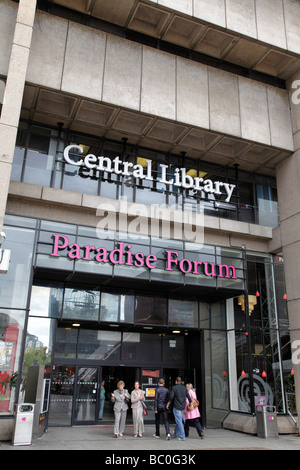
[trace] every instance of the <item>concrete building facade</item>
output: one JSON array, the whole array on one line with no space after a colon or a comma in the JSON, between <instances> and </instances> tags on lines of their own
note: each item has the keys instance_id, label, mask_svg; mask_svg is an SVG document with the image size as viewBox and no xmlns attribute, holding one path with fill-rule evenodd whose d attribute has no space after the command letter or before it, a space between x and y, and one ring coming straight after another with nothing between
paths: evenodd
<instances>
[{"instance_id":1,"label":"concrete building facade","mask_svg":"<svg viewBox=\"0 0 300 470\"><path fill-rule=\"evenodd\" d=\"M117 377L140 381L146 393L150 411L157 376L165 375L168 385L180 373L197 387L205 426L218 425L254 433L256 407L260 402L278 408L281 432L295 432L300 403L300 369L297 352L300 339L299 300L299 235L298 182L300 147L300 1L294 0L75 0L0 0L0 182L0 228L7 235L1 246L12 251L9 270L0 274L2 339L1 382L18 372L16 388L10 394L4 388L0 421L9 435L13 402L26 399L26 385L30 367L43 364L52 386L46 415L48 424L99 423L98 381L113 382ZM85 390L89 408L79 413L79 381L87 387L96 382L95 392ZM149 352L161 348L162 355L149 360ZM110 311L115 302L119 302L118 318ZM95 344L95 350L84 352L87 343ZM97 320L91 312L100 303ZM109 406L106 402L106 421L110 423ZM74 320L80 321L80 327L71 327ZM84 313L75 310L80 303Z\"/></svg>"}]
</instances>

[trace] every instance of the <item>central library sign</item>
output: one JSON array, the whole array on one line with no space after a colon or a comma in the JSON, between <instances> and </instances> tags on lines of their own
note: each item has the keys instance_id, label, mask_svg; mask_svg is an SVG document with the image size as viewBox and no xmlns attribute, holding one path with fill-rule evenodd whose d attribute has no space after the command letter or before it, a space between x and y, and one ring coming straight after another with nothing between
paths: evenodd
<instances>
[{"instance_id":1,"label":"central library sign","mask_svg":"<svg viewBox=\"0 0 300 470\"><path fill-rule=\"evenodd\" d=\"M81 145L71 144L64 149L64 158L65 162L71 165L79 167L84 167L90 170L96 170L102 172L111 173L128 177L132 177L136 180L143 180L154 181L154 172L152 167L153 161L142 158L143 164L139 163L135 164L129 161L122 161L118 155L113 160L108 157L101 156L97 156L93 154L88 154L82 158L78 158L78 153L82 154L84 150ZM198 192L202 192L216 196L220 198L224 198L225 202L229 203L236 185L220 181L213 181L208 178L197 176L197 171L184 168L172 168L172 172L168 165L159 163L157 173L157 183L165 184L167 188L175 187L192 190Z\"/></svg>"}]
</instances>

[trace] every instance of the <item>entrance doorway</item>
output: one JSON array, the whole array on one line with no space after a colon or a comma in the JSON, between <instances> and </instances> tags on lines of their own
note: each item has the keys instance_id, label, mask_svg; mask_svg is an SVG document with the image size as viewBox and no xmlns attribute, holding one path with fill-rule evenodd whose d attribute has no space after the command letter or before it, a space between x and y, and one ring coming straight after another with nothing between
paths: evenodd
<instances>
[{"instance_id":1,"label":"entrance doorway","mask_svg":"<svg viewBox=\"0 0 300 470\"><path fill-rule=\"evenodd\" d=\"M48 425L64 425L105 424L111 424L114 420L113 404L111 401L111 394L117 387L118 380L123 380L130 394L133 389L135 380L140 381L140 368L134 367L113 367L101 366L86 364L88 365L53 365L50 402ZM103 408L103 413L101 419L99 415L100 411L101 385L103 381L105 390ZM129 407L127 421L129 425L132 421L131 408Z\"/></svg>"},{"instance_id":2,"label":"entrance doorway","mask_svg":"<svg viewBox=\"0 0 300 470\"><path fill-rule=\"evenodd\" d=\"M100 421L99 416L99 412L97 416L97 422L110 423L114 421L113 403L111 401L111 395L117 387L117 383L121 380L125 383L125 387L130 394L134 387L134 383L136 380L140 381L140 368L136 367L123 367L119 366L115 367L109 366L102 366L102 374L101 381L104 381L105 395L102 419ZM132 415L130 405L127 414L127 423L131 424L132 420Z\"/></svg>"},{"instance_id":3,"label":"entrance doorway","mask_svg":"<svg viewBox=\"0 0 300 470\"><path fill-rule=\"evenodd\" d=\"M154 401L157 384L160 377L164 377L167 388L171 389L176 377L180 374L185 378L185 370L170 369L115 366L85 365L53 365L51 392L48 424L53 426L62 425L68 426L75 425L112 424L114 420L113 404L111 400L111 394L117 387L118 380L125 381L125 387L131 394L135 381L139 381L142 389L145 393L145 398L148 414L144 419L145 423L153 423L155 419ZM129 405L126 424L132 424L132 411ZM103 411L101 411L101 382L104 386L104 394ZM169 420L173 421L172 414Z\"/></svg>"}]
</instances>

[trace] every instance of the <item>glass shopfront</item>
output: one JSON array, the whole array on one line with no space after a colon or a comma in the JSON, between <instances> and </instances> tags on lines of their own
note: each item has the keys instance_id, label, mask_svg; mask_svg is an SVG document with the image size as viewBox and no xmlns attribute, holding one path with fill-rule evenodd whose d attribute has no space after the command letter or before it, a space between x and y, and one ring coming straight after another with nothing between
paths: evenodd
<instances>
[{"instance_id":1,"label":"glass shopfront","mask_svg":"<svg viewBox=\"0 0 300 470\"><path fill-rule=\"evenodd\" d=\"M14 401L24 399L28 367L43 365L46 377L52 381L49 414L49 425L63 425L111 422L112 410L108 394L121 378L130 391L135 380L139 380L147 396L150 421L153 414L153 399L158 375L163 377L170 388L178 374L195 386L200 400L203 423L207 426L218 426L229 410L251 413L256 400L262 398L282 412L293 404L291 362L282 260L268 255L206 245L202 246L177 240L153 239L147 236L133 241L136 251L157 255L156 269L95 262L91 259L70 259L68 247L59 250L60 256L53 256L53 233L64 235L75 246L106 246L109 253L117 247L120 240L127 244L126 234L115 233L100 242L92 228L29 218L7 215L5 221L6 247L12 250L10 270L1 279L0 325L1 329L1 380L16 378L16 386L11 389L2 385L0 392L1 413L12 413ZM191 262L201 260L207 269L197 273L190 271L187 262L182 270L174 262L173 271L164 271L167 249L172 249ZM102 420L99 420L101 383L104 379L107 388ZM223 276L212 276L212 271L221 265L234 267L234 272L224 270ZM246 311L244 284L245 267L248 275L248 317ZM250 379L254 382L254 390L249 392Z\"/></svg>"}]
</instances>

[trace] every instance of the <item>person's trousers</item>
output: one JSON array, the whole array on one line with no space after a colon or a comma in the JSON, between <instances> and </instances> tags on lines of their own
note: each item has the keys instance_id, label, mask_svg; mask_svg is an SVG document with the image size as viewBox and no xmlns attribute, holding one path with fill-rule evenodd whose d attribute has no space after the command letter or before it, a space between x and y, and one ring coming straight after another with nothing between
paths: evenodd
<instances>
[{"instance_id":1,"label":"person's trousers","mask_svg":"<svg viewBox=\"0 0 300 470\"><path fill-rule=\"evenodd\" d=\"M119 410L114 410L115 417L114 430L114 434L117 435L122 434L124 433L126 418L127 414L127 410L123 411L124 410L118 411Z\"/></svg>"},{"instance_id":2,"label":"person's trousers","mask_svg":"<svg viewBox=\"0 0 300 470\"><path fill-rule=\"evenodd\" d=\"M176 424L174 432L174 436L175 438L179 436L181 439L185 439L185 433L184 429L183 418L184 410L180 410L173 408L173 412L175 419Z\"/></svg>"},{"instance_id":3,"label":"person's trousers","mask_svg":"<svg viewBox=\"0 0 300 470\"><path fill-rule=\"evenodd\" d=\"M185 422L184 428L186 437L188 437L189 433L189 425L192 423L194 423L198 434L200 437L202 433L203 435L203 429L199 420L199 418L193 418L195 419L187 420Z\"/></svg>"},{"instance_id":4,"label":"person's trousers","mask_svg":"<svg viewBox=\"0 0 300 470\"><path fill-rule=\"evenodd\" d=\"M166 432L166 435L170 434L168 418L168 414L167 410L158 410L156 414L155 412L155 418L156 432L156 436L160 436L160 418L162 415L164 423Z\"/></svg>"},{"instance_id":5,"label":"person's trousers","mask_svg":"<svg viewBox=\"0 0 300 470\"><path fill-rule=\"evenodd\" d=\"M103 398L100 399L99 410L99 419L102 420L103 416L104 405L105 399Z\"/></svg>"}]
</instances>

